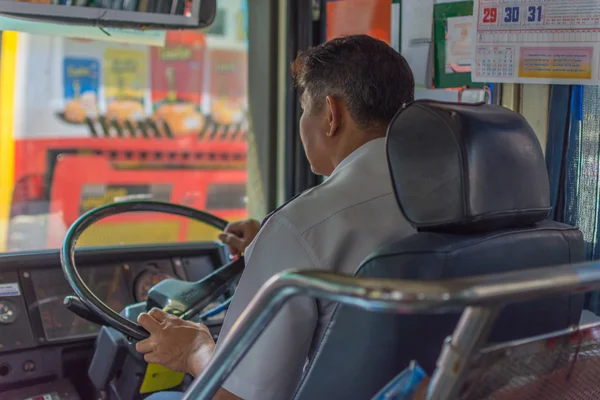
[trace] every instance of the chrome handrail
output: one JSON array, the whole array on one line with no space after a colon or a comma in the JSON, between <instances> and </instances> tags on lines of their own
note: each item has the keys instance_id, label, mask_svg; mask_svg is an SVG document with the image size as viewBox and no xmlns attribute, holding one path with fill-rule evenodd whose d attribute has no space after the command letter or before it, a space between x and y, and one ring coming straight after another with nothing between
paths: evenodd
<instances>
[{"instance_id":1,"label":"chrome handrail","mask_svg":"<svg viewBox=\"0 0 600 400\"><path fill-rule=\"evenodd\" d=\"M469 308L470 313L464 313L455 335L461 329L471 329L472 318L483 318L480 313L473 312L473 308L496 308L505 304L533 299L561 293L584 292L600 288L600 262L545 268L443 281L416 281L366 278L319 271L306 271L290 270L277 274L265 283L232 327L228 335L219 345L211 362L184 394L184 400L208 400L212 398L284 304L294 296L303 295L322 300L328 300L370 311L404 314L421 313L436 313ZM442 399L448 394L444 377L434 375L428 398ZM484 315L483 324L491 323L490 312Z\"/></svg>"}]
</instances>

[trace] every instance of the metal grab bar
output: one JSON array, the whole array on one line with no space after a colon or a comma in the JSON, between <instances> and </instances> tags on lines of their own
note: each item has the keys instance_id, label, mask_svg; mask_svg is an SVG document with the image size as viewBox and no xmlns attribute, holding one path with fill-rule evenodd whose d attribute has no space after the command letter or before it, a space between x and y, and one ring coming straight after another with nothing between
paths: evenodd
<instances>
[{"instance_id":1,"label":"metal grab bar","mask_svg":"<svg viewBox=\"0 0 600 400\"><path fill-rule=\"evenodd\" d=\"M501 306L508 303L529 300L554 294L584 292L600 288L600 262L572 266L552 267L445 281L413 281L367 278L317 271L285 271L274 276L265 283L232 327L228 335L219 345L211 362L184 394L184 400L208 400L212 398L287 300L300 294L323 300L328 300L374 312L391 312L400 314L423 313L434 313L463 309L468 306Z\"/></svg>"}]
</instances>

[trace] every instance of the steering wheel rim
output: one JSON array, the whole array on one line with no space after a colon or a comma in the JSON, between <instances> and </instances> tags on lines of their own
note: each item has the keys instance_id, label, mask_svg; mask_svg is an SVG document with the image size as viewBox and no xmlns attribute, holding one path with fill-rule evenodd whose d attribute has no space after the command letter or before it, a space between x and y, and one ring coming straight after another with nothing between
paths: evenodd
<instances>
[{"instance_id":1,"label":"steering wheel rim","mask_svg":"<svg viewBox=\"0 0 600 400\"><path fill-rule=\"evenodd\" d=\"M75 263L75 250L76 242L84 231L99 220L112 216L129 212L157 212L186 217L190 219L205 223L220 230L224 230L228 222L209 213L181 205L163 202L130 200L101 206L85 213L72 224L65 235L60 253L61 265L65 276L69 284L75 293L87 307L108 325L136 340L142 340L149 337L149 333L138 324L127 319L109 307L93 293L80 276Z\"/></svg>"}]
</instances>

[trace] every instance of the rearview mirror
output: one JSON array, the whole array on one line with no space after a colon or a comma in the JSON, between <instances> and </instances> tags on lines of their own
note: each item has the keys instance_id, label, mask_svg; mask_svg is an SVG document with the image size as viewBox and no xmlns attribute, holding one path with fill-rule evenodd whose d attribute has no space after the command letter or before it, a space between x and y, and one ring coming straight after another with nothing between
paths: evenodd
<instances>
[{"instance_id":1,"label":"rearview mirror","mask_svg":"<svg viewBox=\"0 0 600 400\"><path fill-rule=\"evenodd\" d=\"M216 10L216 0L5 0L0 2L0 15L40 22L94 26L111 28L148 29L196 29L208 26L214 21Z\"/></svg>"}]
</instances>

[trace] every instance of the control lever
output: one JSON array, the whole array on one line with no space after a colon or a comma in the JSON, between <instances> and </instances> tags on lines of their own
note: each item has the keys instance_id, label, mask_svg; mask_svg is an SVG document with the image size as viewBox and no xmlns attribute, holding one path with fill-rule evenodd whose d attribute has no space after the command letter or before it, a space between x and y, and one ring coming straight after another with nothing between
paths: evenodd
<instances>
[{"instance_id":1,"label":"control lever","mask_svg":"<svg viewBox=\"0 0 600 400\"><path fill-rule=\"evenodd\" d=\"M94 313L90 311L88 307L77 297L72 295L67 295L63 301L63 305L70 311L82 318L86 320L102 326L108 325L100 318Z\"/></svg>"},{"instance_id":2,"label":"control lever","mask_svg":"<svg viewBox=\"0 0 600 400\"><path fill-rule=\"evenodd\" d=\"M241 276L245 266L244 258L240 257L215 271L198 282L187 282L170 279L164 280L152 287L148 294L147 308L150 309L154 307L162 309L169 308L173 314L185 320L189 319L199 313L210 303L221 295L224 294L234 281Z\"/></svg>"}]
</instances>

